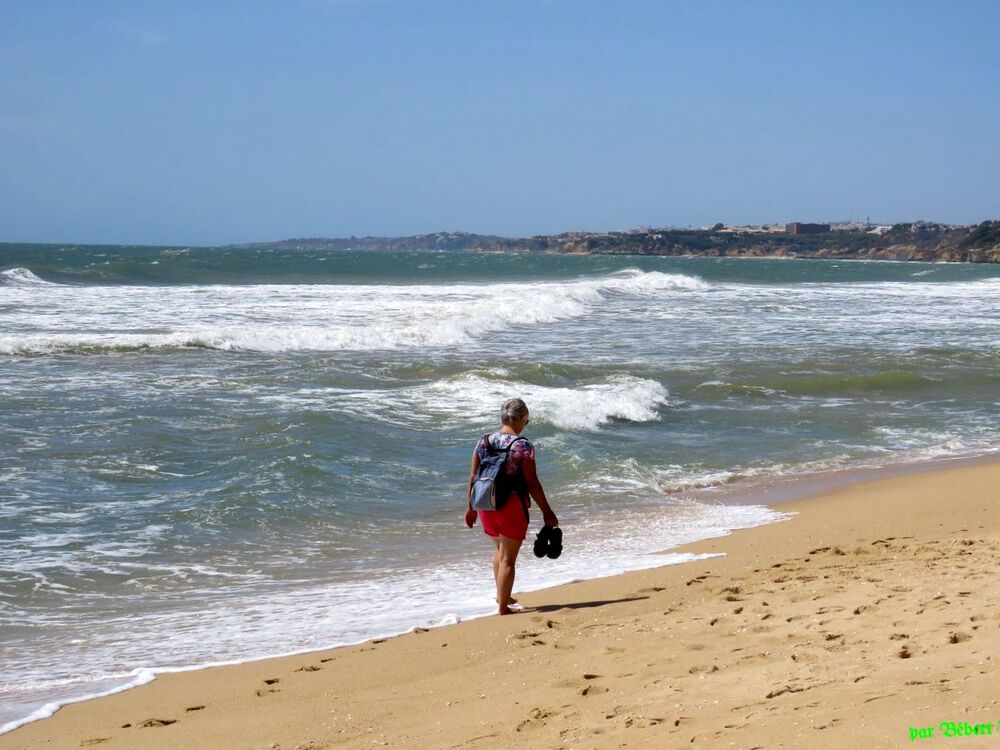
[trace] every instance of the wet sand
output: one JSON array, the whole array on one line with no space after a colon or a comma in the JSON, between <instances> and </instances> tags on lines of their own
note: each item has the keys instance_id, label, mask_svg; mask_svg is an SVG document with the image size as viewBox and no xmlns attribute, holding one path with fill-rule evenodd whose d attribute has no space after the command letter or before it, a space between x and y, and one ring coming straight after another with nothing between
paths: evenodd
<instances>
[{"instance_id":1,"label":"wet sand","mask_svg":"<svg viewBox=\"0 0 1000 750\"><path fill-rule=\"evenodd\" d=\"M676 747L797 748L977 746L998 741L964 734L998 734L1000 715L993 655L1000 653L1000 526L1000 462L991 462L877 479L774 506L793 518L670 551L725 553L717 557L524 594L525 611L325 652L169 675L125 693L67 706L51 717L0 736L0 748L230 748L270 750L317 750L321 748L587 748ZM963 732L961 741L943 736L950 731Z\"/></svg>"}]
</instances>

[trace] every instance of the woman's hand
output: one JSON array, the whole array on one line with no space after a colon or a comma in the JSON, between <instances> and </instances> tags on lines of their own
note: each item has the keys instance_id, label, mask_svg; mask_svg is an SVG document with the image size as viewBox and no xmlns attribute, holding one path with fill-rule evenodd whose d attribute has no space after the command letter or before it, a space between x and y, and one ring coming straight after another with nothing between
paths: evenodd
<instances>
[{"instance_id":1,"label":"woman's hand","mask_svg":"<svg viewBox=\"0 0 1000 750\"><path fill-rule=\"evenodd\" d=\"M478 516L477 512L471 507L467 507L465 514L465 522L467 527L472 528L473 527Z\"/></svg>"},{"instance_id":2,"label":"woman's hand","mask_svg":"<svg viewBox=\"0 0 1000 750\"><path fill-rule=\"evenodd\" d=\"M549 509L544 511L543 512L543 521L545 525L551 527L555 527L559 525L559 522L554 512Z\"/></svg>"}]
</instances>

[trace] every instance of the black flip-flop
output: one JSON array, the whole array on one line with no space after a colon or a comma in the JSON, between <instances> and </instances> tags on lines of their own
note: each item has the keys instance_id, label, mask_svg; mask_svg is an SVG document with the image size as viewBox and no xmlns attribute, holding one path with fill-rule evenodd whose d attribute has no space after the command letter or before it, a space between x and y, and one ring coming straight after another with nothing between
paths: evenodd
<instances>
[{"instance_id":1,"label":"black flip-flop","mask_svg":"<svg viewBox=\"0 0 1000 750\"><path fill-rule=\"evenodd\" d=\"M562 549L562 529L559 527L554 527L550 529L548 548L546 554L549 559L556 559L561 555Z\"/></svg>"},{"instance_id":2,"label":"black flip-flop","mask_svg":"<svg viewBox=\"0 0 1000 750\"><path fill-rule=\"evenodd\" d=\"M533 551L536 557L542 558L546 556L552 559L556 559L561 555L562 549L562 530L558 527L552 527L545 525L539 531L533 545Z\"/></svg>"},{"instance_id":3,"label":"black flip-flop","mask_svg":"<svg viewBox=\"0 0 1000 750\"><path fill-rule=\"evenodd\" d=\"M546 555L551 531L552 531L552 527L544 526L539 531L533 545L533 552L536 557L541 558Z\"/></svg>"}]
</instances>

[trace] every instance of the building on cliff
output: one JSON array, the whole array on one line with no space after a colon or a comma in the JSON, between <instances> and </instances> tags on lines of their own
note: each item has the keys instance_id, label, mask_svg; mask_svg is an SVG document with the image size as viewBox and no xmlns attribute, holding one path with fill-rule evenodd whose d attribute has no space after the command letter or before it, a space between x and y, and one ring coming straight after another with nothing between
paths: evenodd
<instances>
[{"instance_id":1,"label":"building on cliff","mask_svg":"<svg viewBox=\"0 0 1000 750\"><path fill-rule=\"evenodd\" d=\"M827 233L831 231L831 224L825 224L792 222L785 225L785 232L795 235Z\"/></svg>"}]
</instances>

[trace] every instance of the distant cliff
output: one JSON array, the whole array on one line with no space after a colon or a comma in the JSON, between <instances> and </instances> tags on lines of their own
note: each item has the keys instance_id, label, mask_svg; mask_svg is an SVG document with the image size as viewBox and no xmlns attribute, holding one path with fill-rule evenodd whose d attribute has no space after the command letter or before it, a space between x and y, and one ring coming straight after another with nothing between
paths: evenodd
<instances>
[{"instance_id":1,"label":"distant cliff","mask_svg":"<svg viewBox=\"0 0 1000 750\"><path fill-rule=\"evenodd\" d=\"M647 229L624 232L571 232L555 235L540 235L527 238L511 238L455 232L448 232L406 237L370 237L289 239L275 242L251 243L238 247L265 247L282 249L436 251L501 251L506 252L728 257L774 257L1000 263L1000 221L986 221L971 227L953 227L926 222L898 224L880 233L862 231L836 231L807 235L722 228L707 230Z\"/></svg>"}]
</instances>

